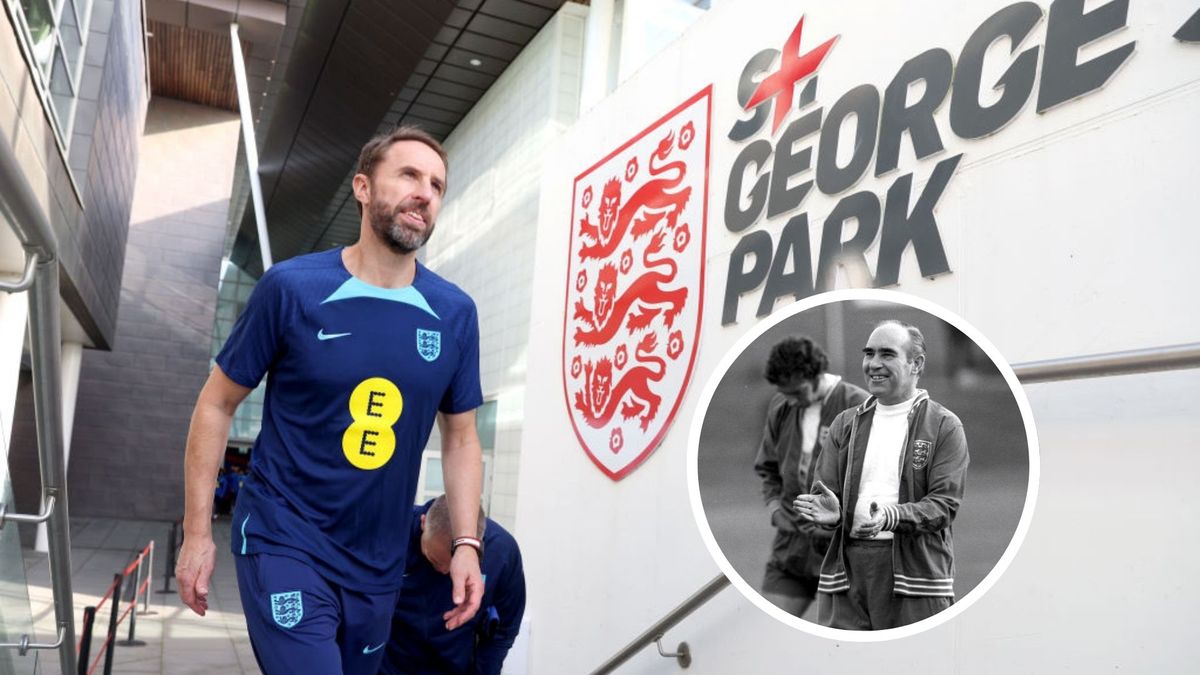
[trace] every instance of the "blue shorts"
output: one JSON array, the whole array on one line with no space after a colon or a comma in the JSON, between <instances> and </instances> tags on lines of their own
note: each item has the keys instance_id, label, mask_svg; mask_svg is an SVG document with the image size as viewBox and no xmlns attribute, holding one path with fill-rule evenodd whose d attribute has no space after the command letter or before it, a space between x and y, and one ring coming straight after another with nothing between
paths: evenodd
<instances>
[{"instance_id":1,"label":"blue shorts","mask_svg":"<svg viewBox=\"0 0 1200 675\"><path fill-rule=\"evenodd\" d=\"M399 591L377 594L364 594L340 587L327 581L305 563L290 557L261 553L235 557L240 594L253 649L260 668L266 675L304 673L377 675L381 664Z\"/></svg>"}]
</instances>

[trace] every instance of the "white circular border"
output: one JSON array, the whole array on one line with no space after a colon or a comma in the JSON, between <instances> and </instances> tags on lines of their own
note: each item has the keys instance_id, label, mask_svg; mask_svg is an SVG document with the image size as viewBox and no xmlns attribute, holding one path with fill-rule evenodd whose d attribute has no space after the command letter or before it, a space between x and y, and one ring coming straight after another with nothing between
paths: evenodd
<instances>
[{"instance_id":1,"label":"white circular border","mask_svg":"<svg viewBox=\"0 0 1200 675\"><path fill-rule=\"evenodd\" d=\"M997 348L969 323L941 305L902 292L874 289L848 289L814 295L792 304L758 323L739 339L720 360L703 389L690 426L687 450L687 478L690 503L701 536L713 559L738 591L760 609L780 622L807 633L843 642L880 642L912 636L938 626L958 616L994 585L1015 557L1030 525L1038 492L1040 473L1040 455L1033 417L1027 397L1014 372ZM1004 378L1018 405L1026 432L1029 455L1029 473L1025 503L1016 531L1001 558L979 584L949 608L933 616L910 625L874 631L855 631L830 628L806 621L784 611L766 599L738 574L716 542L702 507L698 474L698 453L703 422L717 387L735 361L751 343L777 324L804 311L827 304L850 300L878 301L905 305L933 315L952 325L974 341L991 359Z\"/></svg>"}]
</instances>

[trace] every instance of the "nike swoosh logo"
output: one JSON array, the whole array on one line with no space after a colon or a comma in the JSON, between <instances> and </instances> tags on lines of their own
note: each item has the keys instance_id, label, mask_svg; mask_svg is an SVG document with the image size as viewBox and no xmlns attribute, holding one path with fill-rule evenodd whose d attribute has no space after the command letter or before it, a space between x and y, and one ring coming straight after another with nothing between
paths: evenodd
<instances>
[{"instance_id":1,"label":"nike swoosh logo","mask_svg":"<svg viewBox=\"0 0 1200 675\"><path fill-rule=\"evenodd\" d=\"M336 333L328 334L324 333L323 328L318 331L318 339L322 341L344 337L352 334L348 332L344 333Z\"/></svg>"},{"instance_id":2,"label":"nike swoosh logo","mask_svg":"<svg viewBox=\"0 0 1200 675\"><path fill-rule=\"evenodd\" d=\"M369 646L364 646L362 653L365 655L368 655L373 653L384 647L386 642L380 644L373 648Z\"/></svg>"}]
</instances>

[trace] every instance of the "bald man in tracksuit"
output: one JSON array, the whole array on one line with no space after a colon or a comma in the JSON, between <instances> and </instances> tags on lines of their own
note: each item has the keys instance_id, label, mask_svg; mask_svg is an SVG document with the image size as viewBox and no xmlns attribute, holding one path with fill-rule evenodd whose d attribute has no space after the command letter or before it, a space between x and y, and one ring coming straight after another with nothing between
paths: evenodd
<instances>
[{"instance_id":1,"label":"bald man in tracksuit","mask_svg":"<svg viewBox=\"0 0 1200 675\"><path fill-rule=\"evenodd\" d=\"M875 327L864 350L864 369L871 398L855 408L842 412L831 426L828 442L819 457L812 494L799 496L793 504L799 516L833 530L833 538L822 565L818 593L818 622L836 629L877 630L907 625L931 616L954 603L954 562L952 522L962 501L969 458L965 435L959 418L915 386L925 364L924 337L915 326L889 320Z\"/></svg>"}]
</instances>

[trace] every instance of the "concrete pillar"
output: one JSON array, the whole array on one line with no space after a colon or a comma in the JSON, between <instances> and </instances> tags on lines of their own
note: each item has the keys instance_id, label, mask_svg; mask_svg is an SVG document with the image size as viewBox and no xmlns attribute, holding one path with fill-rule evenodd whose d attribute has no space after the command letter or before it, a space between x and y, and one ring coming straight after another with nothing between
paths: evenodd
<instances>
[{"instance_id":1,"label":"concrete pillar","mask_svg":"<svg viewBox=\"0 0 1200 675\"><path fill-rule=\"evenodd\" d=\"M580 103L579 110L581 116L589 110L609 93L609 66L612 55L613 0L593 0L590 4L585 25L585 32L583 66L580 89Z\"/></svg>"},{"instance_id":2,"label":"concrete pillar","mask_svg":"<svg viewBox=\"0 0 1200 675\"><path fill-rule=\"evenodd\" d=\"M10 294L0 292L0 443L3 447L5 461L0 470L7 474L7 457L11 439L23 347L26 334L28 311L28 298L25 292Z\"/></svg>"}]
</instances>

